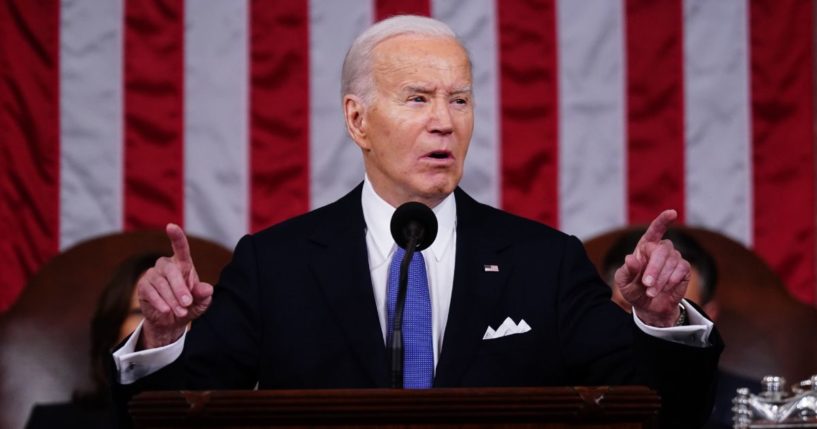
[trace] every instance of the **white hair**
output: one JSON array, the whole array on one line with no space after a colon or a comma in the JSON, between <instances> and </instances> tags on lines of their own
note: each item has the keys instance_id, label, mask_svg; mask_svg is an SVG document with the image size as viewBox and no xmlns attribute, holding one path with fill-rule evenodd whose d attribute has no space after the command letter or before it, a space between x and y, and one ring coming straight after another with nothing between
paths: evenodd
<instances>
[{"instance_id":1,"label":"white hair","mask_svg":"<svg viewBox=\"0 0 817 429\"><path fill-rule=\"evenodd\" d=\"M343 63L341 81L341 97L351 94L362 98L365 103L370 103L373 90L372 65L373 59L372 52L377 45L385 40L399 35L410 34L432 37L452 38L465 48L452 29L445 23L428 17L412 15L397 15L381 21L370 27L356 38L347 52ZM466 49L466 55L469 55ZM470 65L470 56L468 60Z\"/></svg>"}]
</instances>

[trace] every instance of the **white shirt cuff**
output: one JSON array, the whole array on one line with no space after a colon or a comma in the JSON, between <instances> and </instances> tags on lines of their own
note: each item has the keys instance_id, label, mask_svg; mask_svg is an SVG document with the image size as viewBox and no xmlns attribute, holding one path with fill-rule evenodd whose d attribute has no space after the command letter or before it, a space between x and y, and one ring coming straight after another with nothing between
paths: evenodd
<instances>
[{"instance_id":1,"label":"white shirt cuff","mask_svg":"<svg viewBox=\"0 0 817 429\"><path fill-rule=\"evenodd\" d=\"M709 337L714 325L711 321L707 319L691 305L686 300L682 300L682 305L686 308L688 325L674 327L660 328L647 325L638 318L636 314L635 308L633 308L633 317L636 324L643 332L651 336L673 342L696 347L705 347L709 345Z\"/></svg>"},{"instance_id":2,"label":"white shirt cuff","mask_svg":"<svg viewBox=\"0 0 817 429\"><path fill-rule=\"evenodd\" d=\"M144 321L141 321L126 343L119 349L113 353L113 357L119 377L120 384L130 384L161 369L175 361L182 354L186 332L175 342L161 347L139 351L135 351L138 340L141 333L142 325Z\"/></svg>"}]
</instances>

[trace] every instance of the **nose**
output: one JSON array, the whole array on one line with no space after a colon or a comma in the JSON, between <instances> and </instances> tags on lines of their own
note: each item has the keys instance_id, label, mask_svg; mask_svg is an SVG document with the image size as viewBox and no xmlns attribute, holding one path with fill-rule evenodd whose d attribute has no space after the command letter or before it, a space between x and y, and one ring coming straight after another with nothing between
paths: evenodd
<instances>
[{"instance_id":1,"label":"nose","mask_svg":"<svg viewBox=\"0 0 817 429\"><path fill-rule=\"evenodd\" d=\"M436 134L447 135L453 133L452 115L451 117L450 106L447 100L435 100L432 104L432 110L429 125L429 131Z\"/></svg>"}]
</instances>

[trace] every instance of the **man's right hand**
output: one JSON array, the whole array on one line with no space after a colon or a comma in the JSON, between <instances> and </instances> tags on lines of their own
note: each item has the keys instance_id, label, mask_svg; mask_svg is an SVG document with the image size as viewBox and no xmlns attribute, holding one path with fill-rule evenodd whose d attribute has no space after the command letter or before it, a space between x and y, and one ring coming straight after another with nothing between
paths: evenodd
<instances>
[{"instance_id":1,"label":"man's right hand","mask_svg":"<svg viewBox=\"0 0 817 429\"><path fill-rule=\"evenodd\" d=\"M189 322L197 318L205 312L212 300L213 286L200 281L192 260L186 235L178 225L168 224L165 230L172 244L173 256L159 258L153 267L146 271L137 284L138 297L144 318L138 349L146 349L159 347L173 343L181 337Z\"/></svg>"}]
</instances>

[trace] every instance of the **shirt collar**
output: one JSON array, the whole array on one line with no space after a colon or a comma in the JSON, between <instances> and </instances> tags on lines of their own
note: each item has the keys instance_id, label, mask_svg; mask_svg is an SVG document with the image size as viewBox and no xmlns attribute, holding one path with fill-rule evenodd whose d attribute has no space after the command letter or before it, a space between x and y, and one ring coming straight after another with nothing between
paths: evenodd
<instances>
[{"instance_id":1,"label":"shirt collar","mask_svg":"<svg viewBox=\"0 0 817 429\"><path fill-rule=\"evenodd\" d=\"M372 236L375 249L368 249L373 250L378 254L370 256L374 266L378 265L391 257L392 252L396 249L396 244L393 239L390 230L390 222L395 209L375 192L367 176L365 176L362 194L362 206L364 218L368 232ZM438 230L436 239L426 252L430 251L438 262L448 250L454 236L456 225L456 200L452 192L442 202L432 209L438 221Z\"/></svg>"}]
</instances>

